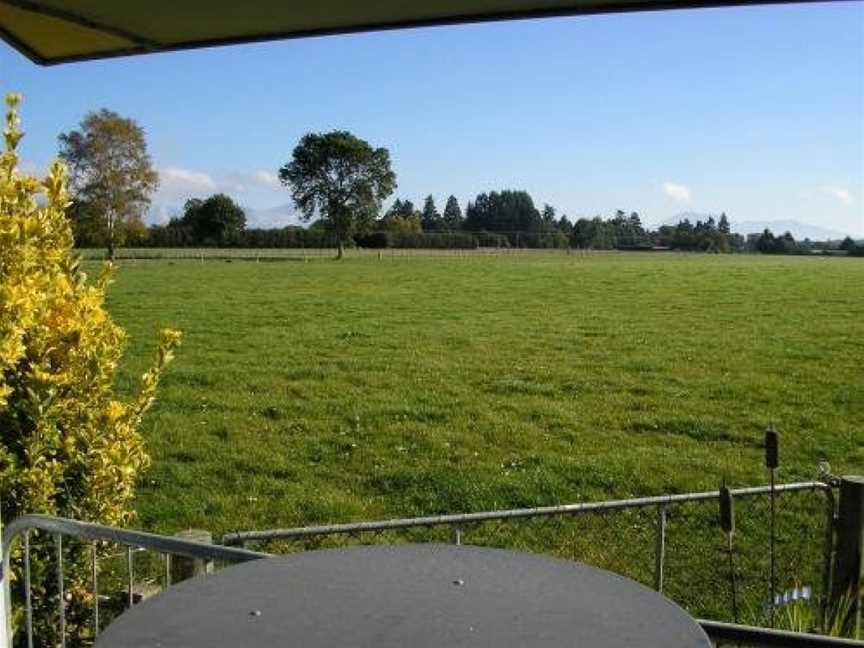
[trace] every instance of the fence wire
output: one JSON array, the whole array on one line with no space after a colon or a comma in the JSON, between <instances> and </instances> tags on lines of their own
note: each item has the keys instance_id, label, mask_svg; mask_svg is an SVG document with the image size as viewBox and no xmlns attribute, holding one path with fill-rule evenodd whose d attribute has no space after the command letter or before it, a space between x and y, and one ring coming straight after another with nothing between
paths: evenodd
<instances>
[{"instance_id":1,"label":"fence wire","mask_svg":"<svg viewBox=\"0 0 864 648\"><path fill-rule=\"evenodd\" d=\"M539 553L577 561L618 573L663 592L696 617L760 626L772 625L771 600L784 592L809 593L804 605L818 605L827 583L825 567L830 564L833 492L820 483L792 485L777 493L775 586L772 591L770 563L770 497L761 489L734 498L736 523L730 564L727 537L720 528L718 498L709 493L590 504L587 509L538 509L477 514L473 519L433 518L367 524L363 527L257 532L258 536L280 535L246 544L247 548L276 554L368 544L453 543ZM16 648L39 646L88 646L117 615L180 579L171 555L171 538L103 528L95 535L83 529L57 526L56 521L40 527L17 526L18 541L5 547L11 567L12 619ZM790 615L802 601L782 602L775 611L774 620L781 629ZM265 554L227 555L238 549L213 547L226 553L223 565ZM202 558L201 549L184 545L173 549ZM735 574L734 602L731 574Z\"/></svg>"},{"instance_id":2,"label":"fence wire","mask_svg":"<svg viewBox=\"0 0 864 648\"><path fill-rule=\"evenodd\" d=\"M567 514L545 515L361 531L331 531L299 537L272 539L246 545L276 554L359 545L430 542L467 544L539 553L582 562L623 575L662 592L696 617L769 626L772 596L770 573L770 496L735 497L736 528L733 538L731 565L735 572L737 619L733 613L733 596L727 536L720 528L718 500L708 499ZM776 494L776 540L775 595L806 590L815 602L822 596L829 547L825 535L830 531L829 500L823 490L794 490Z\"/></svg>"}]
</instances>

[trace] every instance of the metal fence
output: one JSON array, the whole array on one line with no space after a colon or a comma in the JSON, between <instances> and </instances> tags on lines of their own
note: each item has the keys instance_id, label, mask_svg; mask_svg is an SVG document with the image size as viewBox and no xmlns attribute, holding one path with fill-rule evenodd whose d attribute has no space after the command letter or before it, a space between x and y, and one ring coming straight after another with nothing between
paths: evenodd
<instances>
[{"instance_id":1,"label":"metal fence","mask_svg":"<svg viewBox=\"0 0 864 648\"><path fill-rule=\"evenodd\" d=\"M2 556L2 576L6 605L6 636L10 638L10 645L39 646L50 645L44 636L37 641L34 621L40 620L56 629L56 642L64 648L71 637L70 646L85 645L98 636L101 629L113 616L136 603L136 588L145 573L153 574L153 561L148 559L136 576L136 555L145 551L159 557L162 568L162 588L171 586L171 557L235 563L267 557L264 553L129 530L43 515L28 515L16 519L3 529ZM66 631L70 612L67 608L73 600L68 591L70 585L66 565L73 553L89 555L88 591L79 593L78 599L86 599L85 615L77 614L78 624L87 623L88 629L77 628L75 632ZM44 600L34 601L31 556L38 552L50 557L54 575L47 583L39 583ZM109 608L100 619L100 602L104 601L100 587L102 578L108 579L108 592L121 595L121 601L113 603L108 598ZM23 593L23 601L13 601L11 583L14 578ZM19 641L12 642L14 620L19 627ZM20 567L17 574L12 569L13 561ZM79 577L74 586L80 588L84 585ZM116 567L119 561L123 573L118 575Z\"/></svg>"},{"instance_id":2,"label":"metal fence","mask_svg":"<svg viewBox=\"0 0 864 648\"><path fill-rule=\"evenodd\" d=\"M718 491L545 507L298 528L234 533L223 537L223 546L45 516L25 516L4 527L2 579L6 597L8 637L14 624L18 631L15 646L47 645L44 638L35 638L39 627L50 626L60 646L89 645L112 617L136 603L136 588L144 579L155 580L159 589L171 586L171 556L228 564L268 557L270 551L283 552L360 543L442 541L548 552L615 570L662 591L697 616L713 619L700 622L717 645L762 646L864 646L864 642L853 642L723 622L729 618L725 545L717 523ZM810 583L817 597L829 589L835 492L821 481L777 485L777 586L784 588L790 583ZM755 601L760 607L770 595L766 536L770 488L756 487L733 490L738 522L733 556L741 601ZM85 579L71 577L63 568L75 553L92 558ZM49 555L53 573L31 574L31 554ZM72 587L89 608L76 617L68 590ZM43 581L37 589L43 600L35 600L31 578ZM761 621L758 614L733 621L754 624ZM250 550L250 545L266 545L267 552ZM18 598L11 598L13 579Z\"/></svg>"},{"instance_id":3,"label":"metal fence","mask_svg":"<svg viewBox=\"0 0 864 648\"><path fill-rule=\"evenodd\" d=\"M733 489L737 523L730 570L727 541L718 524L718 491L682 494L567 505L298 528L249 531L228 534L222 538L223 545L262 546L275 553L358 544L412 542L456 542L540 552L577 560L622 574L664 593L696 616L736 622L765 623L772 595L769 549L770 486ZM777 533L775 588L779 592L807 587L816 599L829 589L835 492L821 481L777 485L776 529ZM738 616L733 615L733 570Z\"/></svg>"}]
</instances>

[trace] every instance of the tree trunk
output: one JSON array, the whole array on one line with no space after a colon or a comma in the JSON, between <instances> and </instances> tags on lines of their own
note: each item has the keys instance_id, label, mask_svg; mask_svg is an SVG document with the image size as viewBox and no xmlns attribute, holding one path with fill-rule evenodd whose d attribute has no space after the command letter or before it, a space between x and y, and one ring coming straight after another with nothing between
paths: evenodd
<instances>
[{"instance_id":1,"label":"tree trunk","mask_svg":"<svg viewBox=\"0 0 864 648\"><path fill-rule=\"evenodd\" d=\"M112 213L109 212L107 234L107 244L108 260L113 263L115 260L115 219Z\"/></svg>"},{"instance_id":2,"label":"tree trunk","mask_svg":"<svg viewBox=\"0 0 864 648\"><path fill-rule=\"evenodd\" d=\"M337 239L337 255L336 259L340 261L343 257L344 253L344 246L341 237L340 237L338 238Z\"/></svg>"}]
</instances>

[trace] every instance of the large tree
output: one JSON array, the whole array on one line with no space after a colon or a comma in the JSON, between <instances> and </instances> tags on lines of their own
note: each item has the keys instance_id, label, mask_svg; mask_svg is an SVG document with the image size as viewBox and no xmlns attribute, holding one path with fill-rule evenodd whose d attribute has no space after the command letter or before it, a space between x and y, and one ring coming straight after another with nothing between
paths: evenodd
<instances>
[{"instance_id":1,"label":"large tree","mask_svg":"<svg viewBox=\"0 0 864 648\"><path fill-rule=\"evenodd\" d=\"M434 197L430 194L425 199L421 218L422 226L424 231L435 231L441 229L442 220L435 203Z\"/></svg>"},{"instance_id":2,"label":"large tree","mask_svg":"<svg viewBox=\"0 0 864 648\"><path fill-rule=\"evenodd\" d=\"M402 218L412 218L416 217L419 220L421 216L420 212L416 210L412 201L408 200L402 200L397 198L392 205L387 211L384 216L385 219L397 217Z\"/></svg>"},{"instance_id":3,"label":"large tree","mask_svg":"<svg viewBox=\"0 0 864 648\"><path fill-rule=\"evenodd\" d=\"M481 193L473 203L469 202L465 214L464 228L469 231L489 231L507 235L511 245L520 245L526 242L525 233L534 233L539 231L542 221L541 216L529 194L525 191L504 190L500 192Z\"/></svg>"},{"instance_id":4,"label":"large tree","mask_svg":"<svg viewBox=\"0 0 864 648\"><path fill-rule=\"evenodd\" d=\"M855 241L850 236L846 236L840 244L839 247L840 250L852 251L856 246Z\"/></svg>"},{"instance_id":5,"label":"large tree","mask_svg":"<svg viewBox=\"0 0 864 648\"><path fill-rule=\"evenodd\" d=\"M87 114L80 124L80 129L60 134L60 156L69 164L71 188L74 200L78 203L77 213L89 215L90 224L108 251L109 258L113 260L116 248L124 243L130 231L140 230L143 215L158 184L158 176L152 165L147 149L144 130L135 121L103 108L99 111Z\"/></svg>"},{"instance_id":6,"label":"large tree","mask_svg":"<svg viewBox=\"0 0 864 648\"><path fill-rule=\"evenodd\" d=\"M443 217L444 225L451 230L457 230L461 228L463 221L463 215L457 199L453 194L448 199L445 206Z\"/></svg>"},{"instance_id":7,"label":"large tree","mask_svg":"<svg viewBox=\"0 0 864 648\"><path fill-rule=\"evenodd\" d=\"M385 148L374 148L367 142L346 131L333 131L326 133L310 133L304 136L294 150L292 160L280 168L279 177L283 185L290 187L294 202L307 221L318 215L337 236L337 258L342 259L345 241L368 227L378 214L382 201L394 191L397 179L391 167L389 151Z\"/></svg>"},{"instance_id":8,"label":"large tree","mask_svg":"<svg viewBox=\"0 0 864 648\"><path fill-rule=\"evenodd\" d=\"M224 246L236 242L246 226L245 212L229 196L220 193L211 196L205 200L191 199L186 202L183 216L179 223L189 227L196 241L202 244Z\"/></svg>"}]
</instances>

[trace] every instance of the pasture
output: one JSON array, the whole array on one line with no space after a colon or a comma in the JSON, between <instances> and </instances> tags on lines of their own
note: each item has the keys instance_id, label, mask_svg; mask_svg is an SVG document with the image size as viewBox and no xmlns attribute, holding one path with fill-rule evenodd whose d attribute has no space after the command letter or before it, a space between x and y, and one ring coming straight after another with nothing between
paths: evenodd
<instances>
[{"instance_id":1,"label":"pasture","mask_svg":"<svg viewBox=\"0 0 864 648\"><path fill-rule=\"evenodd\" d=\"M735 486L766 483L761 446L763 432L771 423L781 432L781 482L814 478L818 461L829 460L835 473L864 473L864 260L736 255L537 254L440 259L356 258L338 262L123 261L108 308L131 336L120 378L121 389L131 391L152 353L157 330L165 325L183 329L184 342L143 425L154 463L141 484L137 506L140 527L169 534L187 526L216 532L529 506L717 488L723 479Z\"/></svg>"}]
</instances>

